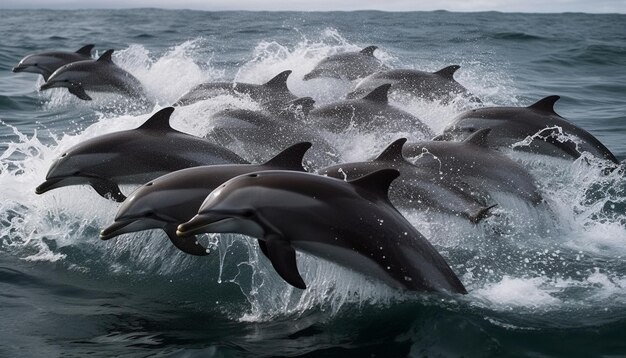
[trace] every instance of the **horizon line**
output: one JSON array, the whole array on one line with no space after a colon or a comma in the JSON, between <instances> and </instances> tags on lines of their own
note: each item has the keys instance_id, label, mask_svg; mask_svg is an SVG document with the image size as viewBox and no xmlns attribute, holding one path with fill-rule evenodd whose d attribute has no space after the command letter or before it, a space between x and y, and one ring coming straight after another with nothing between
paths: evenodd
<instances>
[{"instance_id":1,"label":"horizon line","mask_svg":"<svg viewBox=\"0 0 626 358\"><path fill-rule=\"evenodd\" d=\"M597 12L575 11L559 11L561 12L543 11L536 12L530 11L516 11L494 10L453 10L443 9L421 10L392 10L370 9L329 10L306 10L284 9L262 10L257 9L253 10L249 9L211 9L187 7L176 8L162 7L78 7L74 8L70 7L4 7L0 4L0 9L6 10L25 11L37 11L41 10L50 11L79 11L102 10L152 10L175 11L191 11L214 12L291 12L314 13L347 12L370 12L393 13L433 12L466 13L490 13L513 14L537 14L541 15L558 14L576 14L599 15L626 15L626 12Z\"/></svg>"}]
</instances>

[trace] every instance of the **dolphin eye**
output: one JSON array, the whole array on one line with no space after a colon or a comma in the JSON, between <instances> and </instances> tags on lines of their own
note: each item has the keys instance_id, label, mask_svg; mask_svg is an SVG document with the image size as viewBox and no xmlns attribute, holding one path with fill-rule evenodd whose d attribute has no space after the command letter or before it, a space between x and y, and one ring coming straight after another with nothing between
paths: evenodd
<instances>
[{"instance_id":1,"label":"dolphin eye","mask_svg":"<svg viewBox=\"0 0 626 358\"><path fill-rule=\"evenodd\" d=\"M242 212L242 216L245 217L249 218L254 216L254 211L251 209L247 209Z\"/></svg>"},{"instance_id":2,"label":"dolphin eye","mask_svg":"<svg viewBox=\"0 0 626 358\"><path fill-rule=\"evenodd\" d=\"M467 131L470 133L472 133L476 131L476 129L472 127L468 127L470 128L466 128L466 132Z\"/></svg>"},{"instance_id":3,"label":"dolphin eye","mask_svg":"<svg viewBox=\"0 0 626 358\"><path fill-rule=\"evenodd\" d=\"M258 176L258 174L250 174L247 176L254 178Z\"/></svg>"},{"instance_id":4,"label":"dolphin eye","mask_svg":"<svg viewBox=\"0 0 626 358\"><path fill-rule=\"evenodd\" d=\"M153 184L153 182L148 182L150 183L145 184L145 186L152 186Z\"/></svg>"},{"instance_id":5,"label":"dolphin eye","mask_svg":"<svg viewBox=\"0 0 626 358\"><path fill-rule=\"evenodd\" d=\"M66 157L67 155L67 153L64 153L60 156L62 157Z\"/></svg>"},{"instance_id":6,"label":"dolphin eye","mask_svg":"<svg viewBox=\"0 0 626 358\"><path fill-rule=\"evenodd\" d=\"M148 217L153 217L155 216L154 212L150 211L144 214L146 215L143 216Z\"/></svg>"}]
</instances>

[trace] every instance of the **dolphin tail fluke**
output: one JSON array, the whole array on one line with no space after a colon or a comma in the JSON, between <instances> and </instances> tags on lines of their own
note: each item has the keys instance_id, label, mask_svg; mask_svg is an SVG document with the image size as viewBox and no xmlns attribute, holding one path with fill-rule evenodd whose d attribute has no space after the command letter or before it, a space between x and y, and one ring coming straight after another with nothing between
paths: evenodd
<instances>
[{"instance_id":1,"label":"dolphin tail fluke","mask_svg":"<svg viewBox=\"0 0 626 358\"><path fill-rule=\"evenodd\" d=\"M288 78L292 72L291 70L287 70L280 73L270 80L263 85L263 86L274 89L274 90L289 91L287 85L287 80Z\"/></svg>"},{"instance_id":2,"label":"dolphin tail fluke","mask_svg":"<svg viewBox=\"0 0 626 358\"><path fill-rule=\"evenodd\" d=\"M127 198L121 191L118 185L106 179L90 178L90 184L97 193L103 197L109 199L113 200L117 202L122 202Z\"/></svg>"},{"instance_id":3,"label":"dolphin tail fluke","mask_svg":"<svg viewBox=\"0 0 626 358\"><path fill-rule=\"evenodd\" d=\"M472 223L476 224L480 222L483 219L487 217L491 214L490 211L493 208L497 206L497 204L496 204L486 207L481 207L480 209L473 212L468 213L468 217Z\"/></svg>"},{"instance_id":4,"label":"dolphin tail fluke","mask_svg":"<svg viewBox=\"0 0 626 358\"><path fill-rule=\"evenodd\" d=\"M85 100L92 100L92 98L87 94L82 86L72 86L68 88L68 89L70 93L76 96L80 99Z\"/></svg>"},{"instance_id":5,"label":"dolphin tail fluke","mask_svg":"<svg viewBox=\"0 0 626 358\"><path fill-rule=\"evenodd\" d=\"M86 56L90 57L91 55L91 53L95 45L93 44L87 44L76 51L76 53Z\"/></svg>"},{"instance_id":6,"label":"dolphin tail fluke","mask_svg":"<svg viewBox=\"0 0 626 358\"><path fill-rule=\"evenodd\" d=\"M292 246L283 238L277 235L268 234L265 241L268 257L277 273L288 283L293 286L300 289L306 289L306 285L298 270L296 262L296 253Z\"/></svg>"},{"instance_id":7,"label":"dolphin tail fluke","mask_svg":"<svg viewBox=\"0 0 626 358\"><path fill-rule=\"evenodd\" d=\"M167 228L163 229L174 246L185 253L196 256L204 256L208 255L207 249L203 246L198 243L195 237L189 238L182 238L176 235L176 226L168 226Z\"/></svg>"}]
</instances>

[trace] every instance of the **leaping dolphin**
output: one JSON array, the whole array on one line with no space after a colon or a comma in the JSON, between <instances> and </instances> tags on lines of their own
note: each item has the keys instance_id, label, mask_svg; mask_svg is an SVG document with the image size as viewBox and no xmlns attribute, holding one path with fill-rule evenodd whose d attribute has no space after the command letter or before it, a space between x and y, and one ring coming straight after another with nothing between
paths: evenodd
<instances>
[{"instance_id":1,"label":"leaping dolphin","mask_svg":"<svg viewBox=\"0 0 626 358\"><path fill-rule=\"evenodd\" d=\"M12 72L24 72L41 74L46 82L51 74L59 68L67 64L74 62L91 59L91 52L94 47L94 44L89 44L82 47L75 52L59 51L54 51L31 54L23 58L12 70Z\"/></svg>"},{"instance_id":2,"label":"leaping dolphin","mask_svg":"<svg viewBox=\"0 0 626 358\"><path fill-rule=\"evenodd\" d=\"M357 52L348 52L332 55L325 58L318 63L315 68L304 76L305 81L317 78L332 78L354 80L365 77L377 71L382 70L387 68L379 59L374 56L374 53L377 48L376 46L369 46Z\"/></svg>"},{"instance_id":3,"label":"leaping dolphin","mask_svg":"<svg viewBox=\"0 0 626 358\"><path fill-rule=\"evenodd\" d=\"M176 229L178 225L191 219L198 211L202 203L211 192L225 182L239 175L264 170L282 170L305 171L302 165L304 155L311 146L311 143L303 142L288 147L271 159L262 164L233 164L202 166L178 170L155 179L135 190L120 207L113 224L101 231L100 239L107 240L123 234L152 229L161 229L165 232L176 247L189 254L200 256L207 254L207 250L194 240L182 239L176 235Z\"/></svg>"},{"instance_id":4,"label":"leaping dolphin","mask_svg":"<svg viewBox=\"0 0 626 358\"><path fill-rule=\"evenodd\" d=\"M503 154L495 150L488 148L487 143L491 129L485 128L471 134L463 142L429 141L406 143L401 150L404 156L414 158L411 162L421 169L429 168L452 180L456 178L484 191L489 192L503 192L515 195L524 200L536 205L543 201L542 197L531 175L520 165Z\"/></svg>"},{"instance_id":5,"label":"leaping dolphin","mask_svg":"<svg viewBox=\"0 0 626 358\"><path fill-rule=\"evenodd\" d=\"M421 137L428 138L432 137L431 129L413 115L389 104L388 99L388 92L391 86L390 84L385 84L378 87L361 99L346 100L324 106L310 111L307 122L315 126L326 129L332 132L341 133L352 127L363 132L371 131L399 132L412 131Z\"/></svg>"},{"instance_id":6,"label":"leaping dolphin","mask_svg":"<svg viewBox=\"0 0 626 358\"><path fill-rule=\"evenodd\" d=\"M36 194L42 194L53 189L66 186L88 184L102 196L122 202L125 198L118 185L123 184L142 184L170 172L194 166L217 164L246 164L247 162L234 153L201 138L177 131L170 126L169 119L174 109L167 107L159 111L139 127L135 129L106 134L85 141L69 149L53 162L46 177L46 181L36 188Z\"/></svg>"},{"instance_id":7,"label":"leaping dolphin","mask_svg":"<svg viewBox=\"0 0 626 358\"><path fill-rule=\"evenodd\" d=\"M490 107L466 111L455 118L451 125L444 130L443 134L437 137L438 140L460 140L483 128L490 128L491 132L487 139L487 146L494 148L511 147L536 153L568 158L568 157L579 158L582 152L588 152L593 155L619 164L619 162L610 150L590 133L565 119L555 112L554 105L560 96L548 96L527 107Z\"/></svg>"},{"instance_id":8,"label":"leaping dolphin","mask_svg":"<svg viewBox=\"0 0 626 358\"><path fill-rule=\"evenodd\" d=\"M308 158L316 164L323 163L327 165L336 161L339 156L336 149L331 146L317 130L306 123L306 116L313 106L314 101L308 96L288 103L282 110L275 108L273 112L238 109L232 109L221 111L211 116L210 120L211 128L210 137L223 146L230 147L234 145L242 149L252 157L258 160L268 157L266 153L273 153L292 143L305 141L312 142L314 147Z\"/></svg>"},{"instance_id":9,"label":"leaping dolphin","mask_svg":"<svg viewBox=\"0 0 626 358\"><path fill-rule=\"evenodd\" d=\"M298 98L290 92L287 86L287 80L292 71L287 70L280 73L262 85L239 82L216 82L204 83L196 86L190 90L175 102L174 106L180 106L189 105L199 101L206 100L223 94L240 95L249 96L252 100L261 104L268 102L273 103L277 101L288 102Z\"/></svg>"},{"instance_id":10,"label":"leaping dolphin","mask_svg":"<svg viewBox=\"0 0 626 358\"><path fill-rule=\"evenodd\" d=\"M393 142L376 158L370 161L339 164L318 170L319 174L343 180L355 180L378 170L386 168L392 168L399 171L401 177L392 183L389 194L391 201L396 207L424 211L434 211L447 213L467 218L475 224L485 217L493 206L484 205L487 195L478 187L469 184L457 175L446 175L440 171L438 167L420 166L415 165L406 160L402 154L402 148L407 139L403 138Z\"/></svg>"},{"instance_id":11,"label":"leaping dolphin","mask_svg":"<svg viewBox=\"0 0 626 358\"><path fill-rule=\"evenodd\" d=\"M112 56L114 50L110 49L105 52L96 60L86 60L70 63L57 69L40 88L40 90L46 90L52 88L66 88L74 95L83 100L91 100L92 98L85 91L122 93L132 97L143 98L144 94L143 88L139 80L129 73L113 63Z\"/></svg>"},{"instance_id":12,"label":"leaping dolphin","mask_svg":"<svg viewBox=\"0 0 626 358\"><path fill-rule=\"evenodd\" d=\"M238 233L259 239L261 250L268 257L277 273L292 286L303 289L306 285L297 268L295 250L301 250L378 279L393 287L415 291L444 291L456 293L466 293L466 289L441 255L391 204L387 195L389 185L400 174L395 169L384 169L350 182L308 173L281 171L266 171L238 176L221 185L208 196L194 218L178 227L177 235L186 237L201 233Z\"/></svg>"},{"instance_id":13,"label":"leaping dolphin","mask_svg":"<svg viewBox=\"0 0 626 358\"><path fill-rule=\"evenodd\" d=\"M411 95L430 100L440 100L445 104L459 95L472 101L478 103L482 101L473 95L463 86L454 79L454 73L461 67L458 65L451 65L433 73L415 70L405 69L398 69L382 71L371 75L359 82L353 91L347 95L348 99L358 98L368 93L377 87L383 84L388 83L392 85L391 90L393 94Z\"/></svg>"}]
</instances>

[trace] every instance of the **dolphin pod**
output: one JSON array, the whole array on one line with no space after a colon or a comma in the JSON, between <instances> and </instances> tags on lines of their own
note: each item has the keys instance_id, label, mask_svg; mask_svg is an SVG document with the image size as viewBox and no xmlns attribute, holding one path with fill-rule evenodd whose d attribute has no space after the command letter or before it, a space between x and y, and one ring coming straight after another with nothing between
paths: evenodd
<instances>
[{"instance_id":1,"label":"dolphin pod","mask_svg":"<svg viewBox=\"0 0 626 358\"><path fill-rule=\"evenodd\" d=\"M144 95L141 83L132 75L113 63L112 58L113 50L107 50L96 60L85 60L69 63L57 69L40 88L40 90L46 90L52 88L67 88L70 93L83 100L91 100L92 98L85 91L104 92L112 92L121 93L133 97L143 97Z\"/></svg>"},{"instance_id":2,"label":"dolphin pod","mask_svg":"<svg viewBox=\"0 0 626 358\"><path fill-rule=\"evenodd\" d=\"M199 256L206 255L206 249L194 241L181 239L176 234L176 229L178 225L192 218L197 212L204 199L215 189L227 180L242 174L266 170L283 170L306 171L302 166L304 154L311 147L311 143L303 142L291 146L263 164L233 164L201 166L178 170L155 179L135 190L120 207L115 218L115 222L101 232L100 239L107 240L122 234L152 229L161 229L165 232L176 247L187 253Z\"/></svg>"},{"instance_id":3,"label":"dolphin pod","mask_svg":"<svg viewBox=\"0 0 626 358\"><path fill-rule=\"evenodd\" d=\"M200 165L219 164L243 164L248 163L233 152L200 138L173 129L168 122L174 108L168 107L156 113L138 128L102 135L83 142L69 149L53 162L49 170L44 183L37 187L36 194L42 194L53 189L67 186L88 184L100 195L118 201L123 201L125 197L119 188L119 184L141 184L167 173L177 170Z\"/></svg>"},{"instance_id":4,"label":"dolphin pod","mask_svg":"<svg viewBox=\"0 0 626 358\"><path fill-rule=\"evenodd\" d=\"M67 64L74 62L91 59L91 52L94 47L94 44L89 44L82 47L78 50L74 52L58 51L42 52L29 55L23 58L12 70L14 72L23 72L41 74L46 81L57 69Z\"/></svg>"},{"instance_id":5,"label":"dolphin pod","mask_svg":"<svg viewBox=\"0 0 626 358\"><path fill-rule=\"evenodd\" d=\"M184 237L200 233L237 233L258 238L264 254L268 257L277 273L292 286L303 289L307 287L297 268L295 249L301 250L375 277L393 287L422 291L446 291L456 293L466 293L464 286L435 248L393 207L387 196L389 185L399 174L398 170L384 169L349 182L308 173L281 171L266 171L238 176L226 182L208 196L195 216L190 221L179 225L177 234Z\"/></svg>"},{"instance_id":6,"label":"dolphin pod","mask_svg":"<svg viewBox=\"0 0 626 358\"><path fill-rule=\"evenodd\" d=\"M233 82L204 83L190 90L174 104L182 106L223 94L247 97L258 104L258 109L228 109L209 114L207 139L174 130L169 123L174 107L161 108L138 128L101 135L73 146L52 162L45 181L35 189L38 194L66 186L90 185L100 196L122 202L113 223L100 232L103 240L151 229L162 229L176 248L193 256L206 256L209 252L193 237L201 233L236 233L256 238L262 253L268 258L278 275L292 286L303 289L307 287L296 265L296 251L304 252L338 264L399 289L414 291L434 291L465 294L466 290L456 274L432 244L395 208L433 211L461 217L479 225L488 220L500 192L514 196L538 208L548 205L530 173L500 148L511 148L575 159L585 152L617 164L615 156L591 134L560 116L553 109L558 96L549 96L528 107L486 107L463 112L438 136L417 117L389 103L389 93L404 93L424 99L447 102L460 95L476 103L481 101L453 78L460 66L452 65L433 73L406 69L390 69L374 56L375 45L362 50L329 56L320 62L303 80L325 77L351 81L354 89L345 100L318 106L312 97L297 98L286 86L291 70L283 71L264 84ZM81 99L91 99L87 91L119 92L134 98L143 95L140 82L111 61L112 49L95 60L89 57L94 45L88 45L75 52L45 52L26 56L13 71L39 73L46 79L41 89L64 87ZM414 135L421 141L408 143L404 137L396 140L373 159L343 163L340 145L327 138L353 139L354 130L388 137ZM142 185L127 198L118 186L127 184ZM364 143L350 143L366 150Z\"/></svg>"}]
</instances>

